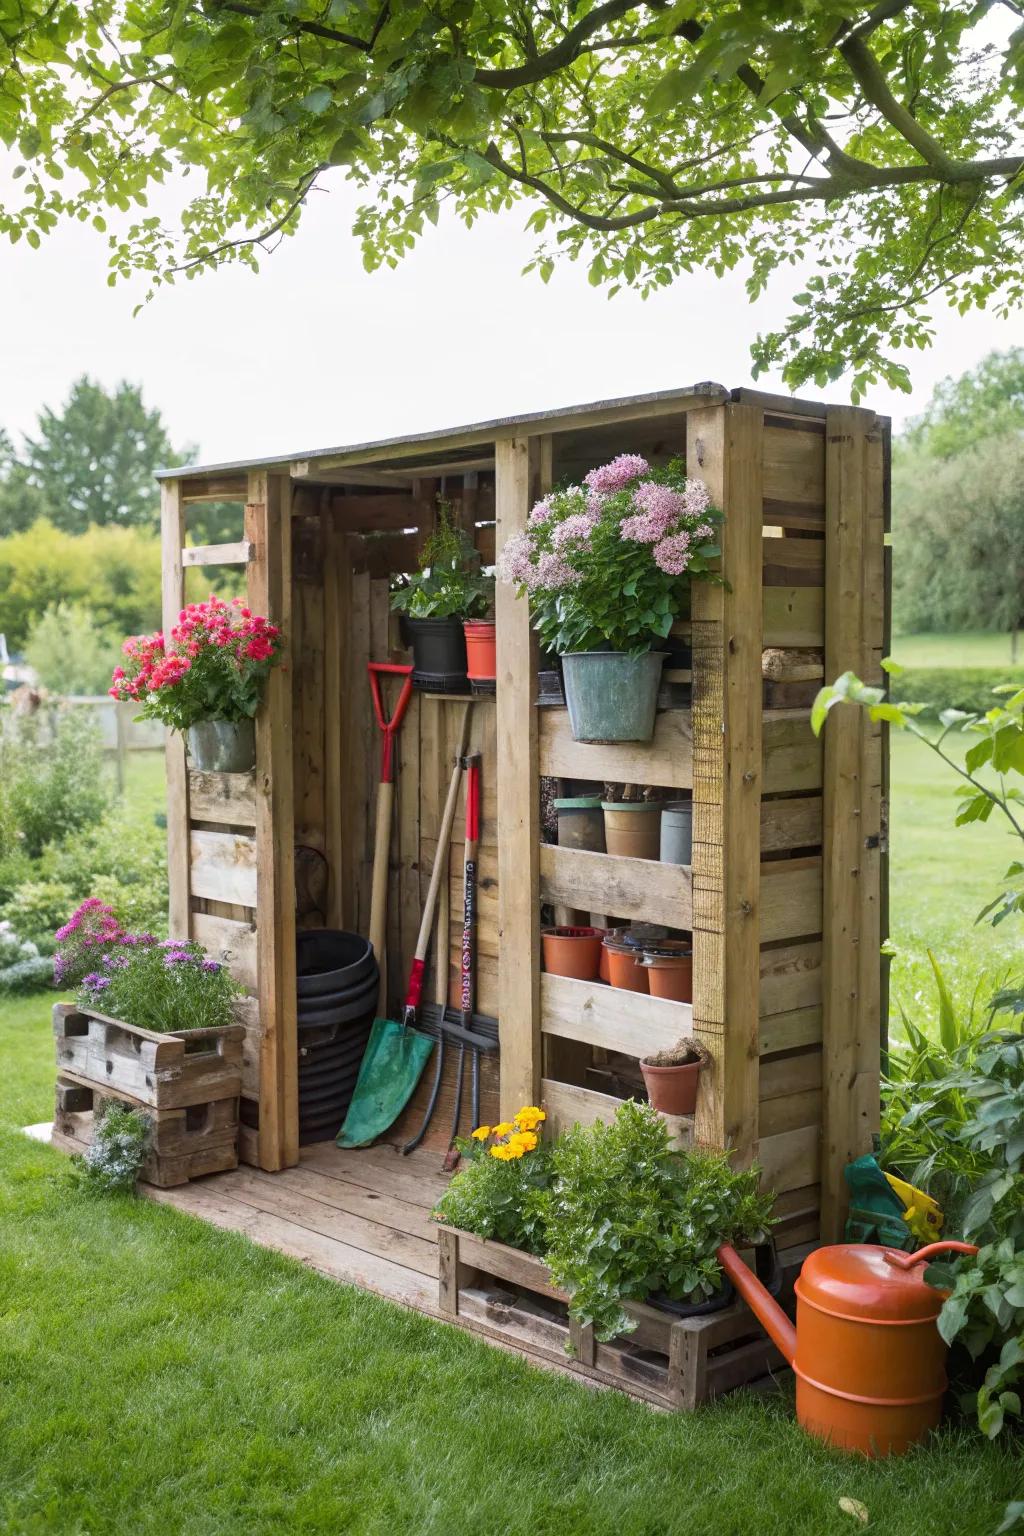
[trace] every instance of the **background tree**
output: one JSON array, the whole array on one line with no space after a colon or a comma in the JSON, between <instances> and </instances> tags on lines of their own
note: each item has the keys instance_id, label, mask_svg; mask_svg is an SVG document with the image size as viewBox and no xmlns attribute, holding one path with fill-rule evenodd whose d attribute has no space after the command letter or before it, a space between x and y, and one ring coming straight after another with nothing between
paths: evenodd
<instances>
[{"instance_id":1,"label":"background tree","mask_svg":"<svg viewBox=\"0 0 1024 1536\"><path fill-rule=\"evenodd\" d=\"M73 384L67 402L57 411L44 407L39 416L36 436L27 438L12 474L16 484L20 482L37 502L55 527L73 534L92 526L157 527L160 496L154 479L155 469L182 462L182 456L174 450L159 411L146 409L140 388L123 381L112 393L84 376Z\"/></svg>"},{"instance_id":2,"label":"background tree","mask_svg":"<svg viewBox=\"0 0 1024 1536\"><path fill-rule=\"evenodd\" d=\"M1024 348L1016 347L1005 351L992 352L974 369L957 378L947 378L937 386L925 411L909 422L903 437L904 443L938 457L951 458L979 439L999 434L1024 433Z\"/></svg>"},{"instance_id":3,"label":"background tree","mask_svg":"<svg viewBox=\"0 0 1024 1536\"><path fill-rule=\"evenodd\" d=\"M0 539L0 629L13 653L22 650L32 628L51 607L64 601L87 606L99 625L120 637L159 627L161 606L161 544L155 532L135 527L94 527L78 535L68 535L42 518L28 529Z\"/></svg>"},{"instance_id":4,"label":"background tree","mask_svg":"<svg viewBox=\"0 0 1024 1536\"><path fill-rule=\"evenodd\" d=\"M430 6L374 0L145 0L54 6L46 0L22 0L0 27L0 135L13 151L14 192L0 209L0 231L35 244L65 216L105 228L107 215L145 207L148 188L185 166L201 184L175 229L146 212L111 234L111 281L141 270L153 285L230 259L250 262L297 226L305 201L339 169L369 194L357 223L368 265L398 260L447 203L467 221L525 198L541 243L534 264L545 277L559 254L586 259L593 283L652 289L699 265L720 272L750 260L750 295L805 258L815 265L786 325L755 343L756 368L779 365L791 386L851 373L855 394L876 378L909 387L893 349L928 344L932 298L1008 311L1024 298L1024 32L1018 0L769 0L554 0L544 7L493 0L439 0Z\"/></svg>"},{"instance_id":5,"label":"background tree","mask_svg":"<svg viewBox=\"0 0 1024 1536\"><path fill-rule=\"evenodd\" d=\"M110 687L112 670L119 660L121 637L100 623L91 609L83 603L62 601L49 606L31 626L24 649L25 660L35 671L41 685L52 693L70 695L104 695Z\"/></svg>"}]
</instances>

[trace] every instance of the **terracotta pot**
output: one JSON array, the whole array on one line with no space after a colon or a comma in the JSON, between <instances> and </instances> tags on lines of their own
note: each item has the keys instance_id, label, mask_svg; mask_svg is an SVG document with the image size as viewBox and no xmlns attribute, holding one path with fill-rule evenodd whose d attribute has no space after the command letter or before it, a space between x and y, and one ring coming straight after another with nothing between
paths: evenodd
<instances>
[{"instance_id":1,"label":"terracotta pot","mask_svg":"<svg viewBox=\"0 0 1024 1536\"><path fill-rule=\"evenodd\" d=\"M692 951L673 954L644 953L643 964L648 976L649 988L651 995L679 1002L692 1002Z\"/></svg>"},{"instance_id":2,"label":"terracotta pot","mask_svg":"<svg viewBox=\"0 0 1024 1536\"><path fill-rule=\"evenodd\" d=\"M467 673L470 680L485 681L493 681L496 676L496 628L494 622L480 621L464 621L463 626L465 638L468 668Z\"/></svg>"},{"instance_id":3,"label":"terracotta pot","mask_svg":"<svg viewBox=\"0 0 1024 1536\"><path fill-rule=\"evenodd\" d=\"M551 974L583 980L596 980L599 973L602 943L602 929L587 927L558 927L542 929L541 933L545 971Z\"/></svg>"},{"instance_id":4,"label":"terracotta pot","mask_svg":"<svg viewBox=\"0 0 1024 1536\"><path fill-rule=\"evenodd\" d=\"M641 1061L640 1065L651 1104L654 1108L662 1113L679 1116L691 1115L695 1112L699 1077L701 1066L699 1061L676 1066L653 1066Z\"/></svg>"},{"instance_id":5,"label":"terracotta pot","mask_svg":"<svg viewBox=\"0 0 1024 1536\"><path fill-rule=\"evenodd\" d=\"M611 943L606 940L603 946L607 958L608 978L612 987L644 993L649 992L648 975L642 963L641 952L624 944Z\"/></svg>"},{"instance_id":6,"label":"terracotta pot","mask_svg":"<svg viewBox=\"0 0 1024 1536\"><path fill-rule=\"evenodd\" d=\"M660 827L662 806L660 802L602 802L604 816L606 852L616 856L658 860L660 852Z\"/></svg>"}]
</instances>

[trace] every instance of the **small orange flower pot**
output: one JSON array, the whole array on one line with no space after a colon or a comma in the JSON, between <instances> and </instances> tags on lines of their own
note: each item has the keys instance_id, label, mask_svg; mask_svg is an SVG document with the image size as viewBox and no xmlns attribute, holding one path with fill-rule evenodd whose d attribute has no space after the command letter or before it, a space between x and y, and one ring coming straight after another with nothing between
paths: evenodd
<instances>
[{"instance_id":1,"label":"small orange flower pot","mask_svg":"<svg viewBox=\"0 0 1024 1536\"><path fill-rule=\"evenodd\" d=\"M463 627L465 636L467 657L467 675L470 680L483 681L493 681L496 677L496 627L493 622L479 621L464 621Z\"/></svg>"},{"instance_id":2,"label":"small orange flower pot","mask_svg":"<svg viewBox=\"0 0 1024 1536\"><path fill-rule=\"evenodd\" d=\"M687 1116L695 1113L699 1077L701 1066L700 1061L672 1066L659 1067L640 1061L641 1070L652 1107L662 1113L679 1116Z\"/></svg>"},{"instance_id":3,"label":"small orange flower pot","mask_svg":"<svg viewBox=\"0 0 1024 1536\"><path fill-rule=\"evenodd\" d=\"M649 992L648 975L642 963L641 952L629 946L610 943L605 940L603 947L607 960L609 982L612 987L644 993Z\"/></svg>"},{"instance_id":4,"label":"small orange flower pot","mask_svg":"<svg viewBox=\"0 0 1024 1536\"><path fill-rule=\"evenodd\" d=\"M542 929L544 968L547 973L582 980L594 980L598 978L601 959L603 930L597 928L583 927L559 927Z\"/></svg>"},{"instance_id":5,"label":"small orange flower pot","mask_svg":"<svg viewBox=\"0 0 1024 1536\"><path fill-rule=\"evenodd\" d=\"M643 964L647 974L651 995L679 1002L692 1002L692 953L682 953L675 955L663 955L647 953L644 957Z\"/></svg>"}]
</instances>

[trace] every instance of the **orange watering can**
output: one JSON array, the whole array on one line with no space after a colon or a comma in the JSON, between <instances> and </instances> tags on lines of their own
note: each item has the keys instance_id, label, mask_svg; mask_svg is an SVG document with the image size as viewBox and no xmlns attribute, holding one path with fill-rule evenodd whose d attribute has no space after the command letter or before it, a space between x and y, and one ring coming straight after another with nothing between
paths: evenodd
<instances>
[{"instance_id":1,"label":"orange watering can","mask_svg":"<svg viewBox=\"0 0 1024 1536\"><path fill-rule=\"evenodd\" d=\"M797 1318L795 1327L730 1245L720 1246L717 1256L724 1270L793 1369L797 1379L796 1404L798 1421L809 1433L833 1445L875 1457L902 1454L938 1424L947 1383L945 1369L946 1346L935 1324L946 1294L925 1283L921 1267L939 1252L977 1254L976 1246L956 1241L939 1241L912 1253L864 1244L846 1244L821 1248L808 1255L796 1282Z\"/></svg>"}]
</instances>

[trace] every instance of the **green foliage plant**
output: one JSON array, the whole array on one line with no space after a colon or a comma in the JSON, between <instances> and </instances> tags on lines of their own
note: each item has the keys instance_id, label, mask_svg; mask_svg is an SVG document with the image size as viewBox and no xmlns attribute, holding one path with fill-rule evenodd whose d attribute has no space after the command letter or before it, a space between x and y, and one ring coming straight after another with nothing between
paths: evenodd
<instances>
[{"instance_id":1,"label":"green foliage plant","mask_svg":"<svg viewBox=\"0 0 1024 1536\"><path fill-rule=\"evenodd\" d=\"M75 695L102 695L108 690L111 671L118 660L119 644L113 633L99 624L91 610L80 602L63 601L51 605L32 624L24 649L25 660L36 672L40 685L52 694Z\"/></svg>"},{"instance_id":2,"label":"green foliage plant","mask_svg":"<svg viewBox=\"0 0 1024 1536\"><path fill-rule=\"evenodd\" d=\"M537 1128L545 1116L541 1110L526 1105L512 1121L476 1128L471 1137L456 1139L464 1162L433 1211L434 1219L485 1239L493 1240L532 1254L544 1252L544 1194L550 1184L551 1148L537 1136Z\"/></svg>"},{"instance_id":3,"label":"green foliage plant","mask_svg":"<svg viewBox=\"0 0 1024 1536\"><path fill-rule=\"evenodd\" d=\"M12 160L0 209L0 235L36 246L64 220L89 224L109 240L110 282L140 276L143 292L234 260L253 265L295 230L316 190L350 179L364 194L355 224L367 267L394 266L449 209L468 225L521 201L537 243L531 266L546 280L560 261L583 261L592 285L647 293L699 268L718 274L748 263L747 292L755 300L775 277L812 267L782 326L754 342L755 371L778 370L787 386L825 385L850 371L855 398L875 379L909 389L905 350L930 345L934 301L1007 313L1024 297L1021 203L1024 42L1016 7L886 3L857 10L844 0L657 4L644 0L557 0L543 7L470 0L442 8L361 0L227 5L191 0L52 6L45 0L20 0L14 25L0 33L0 134ZM151 212L155 189L183 170L197 187L170 219Z\"/></svg>"},{"instance_id":4,"label":"green foliage plant","mask_svg":"<svg viewBox=\"0 0 1024 1536\"><path fill-rule=\"evenodd\" d=\"M151 1132L151 1123L145 1113L113 1101L95 1123L91 1144L81 1159L77 1169L79 1183L86 1193L95 1196L133 1193L148 1151Z\"/></svg>"},{"instance_id":5,"label":"green foliage plant","mask_svg":"<svg viewBox=\"0 0 1024 1536\"><path fill-rule=\"evenodd\" d=\"M1020 668L1009 665L1002 667L908 667L900 676L900 688L905 697L923 705L921 723L932 728L940 715L947 709L955 709L968 714L984 715L993 703L996 689L1018 689L1024 686L1024 663Z\"/></svg>"},{"instance_id":6,"label":"green foliage plant","mask_svg":"<svg viewBox=\"0 0 1024 1536\"><path fill-rule=\"evenodd\" d=\"M715 580L716 522L720 520L703 482L687 478L681 459L657 469L640 455L624 454L587 473L583 483L551 492L532 508L526 529L507 540L499 558L497 575L529 600L533 622L544 648L559 654L607 649L639 656L666 638L688 601L691 579Z\"/></svg>"},{"instance_id":7,"label":"green foliage plant","mask_svg":"<svg viewBox=\"0 0 1024 1536\"><path fill-rule=\"evenodd\" d=\"M480 555L467 531L453 524L451 504L439 499L436 525L422 548L419 570L411 576L401 577L391 594L391 605L394 610L413 618L443 618L484 619L493 605L493 578L484 574Z\"/></svg>"},{"instance_id":8,"label":"green foliage plant","mask_svg":"<svg viewBox=\"0 0 1024 1536\"><path fill-rule=\"evenodd\" d=\"M5 535L0 523L0 633L5 633L10 650L23 648L35 623L53 606L65 601L88 607L100 628L117 634L138 633L159 623L161 608L161 558L159 535L145 528L117 526L91 527L79 534L62 533L48 518L40 517L28 527Z\"/></svg>"},{"instance_id":9,"label":"green foliage plant","mask_svg":"<svg viewBox=\"0 0 1024 1536\"><path fill-rule=\"evenodd\" d=\"M233 1002L241 990L221 963L209 958L195 942L172 940L158 941L152 936L121 933L111 935L107 945L95 956L95 969L83 975L78 994L79 1005L108 1015L141 1028L162 1032L225 1027L234 1022Z\"/></svg>"},{"instance_id":10,"label":"green foliage plant","mask_svg":"<svg viewBox=\"0 0 1024 1536\"><path fill-rule=\"evenodd\" d=\"M647 1105L628 1100L617 1110L613 1123L567 1129L552 1146L550 1186L544 1197L545 1259L555 1284L571 1293L570 1313L582 1323L593 1323L597 1338L607 1340L635 1328L623 1309L623 1302L662 1293L673 1299L706 1300L721 1286L721 1272L715 1251L724 1242L756 1242L766 1237L773 1197L758 1192L759 1169L733 1172L725 1155L702 1149L673 1151L664 1119Z\"/></svg>"},{"instance_id":11,"label":"green foliage plant","mask_svg":"<svg viewBox=\"0 0 1024 1536\"><path fill-rule=\"evenodd\" d=\"M0 714L0 799L3 803L0 825L12 842L0 854L19 846L31 858L38 858L46 844L101 820L110 800L103 768L102 742L96 724L83 709L46 705L27 715Z\"/></svg>"}]
</instances>

